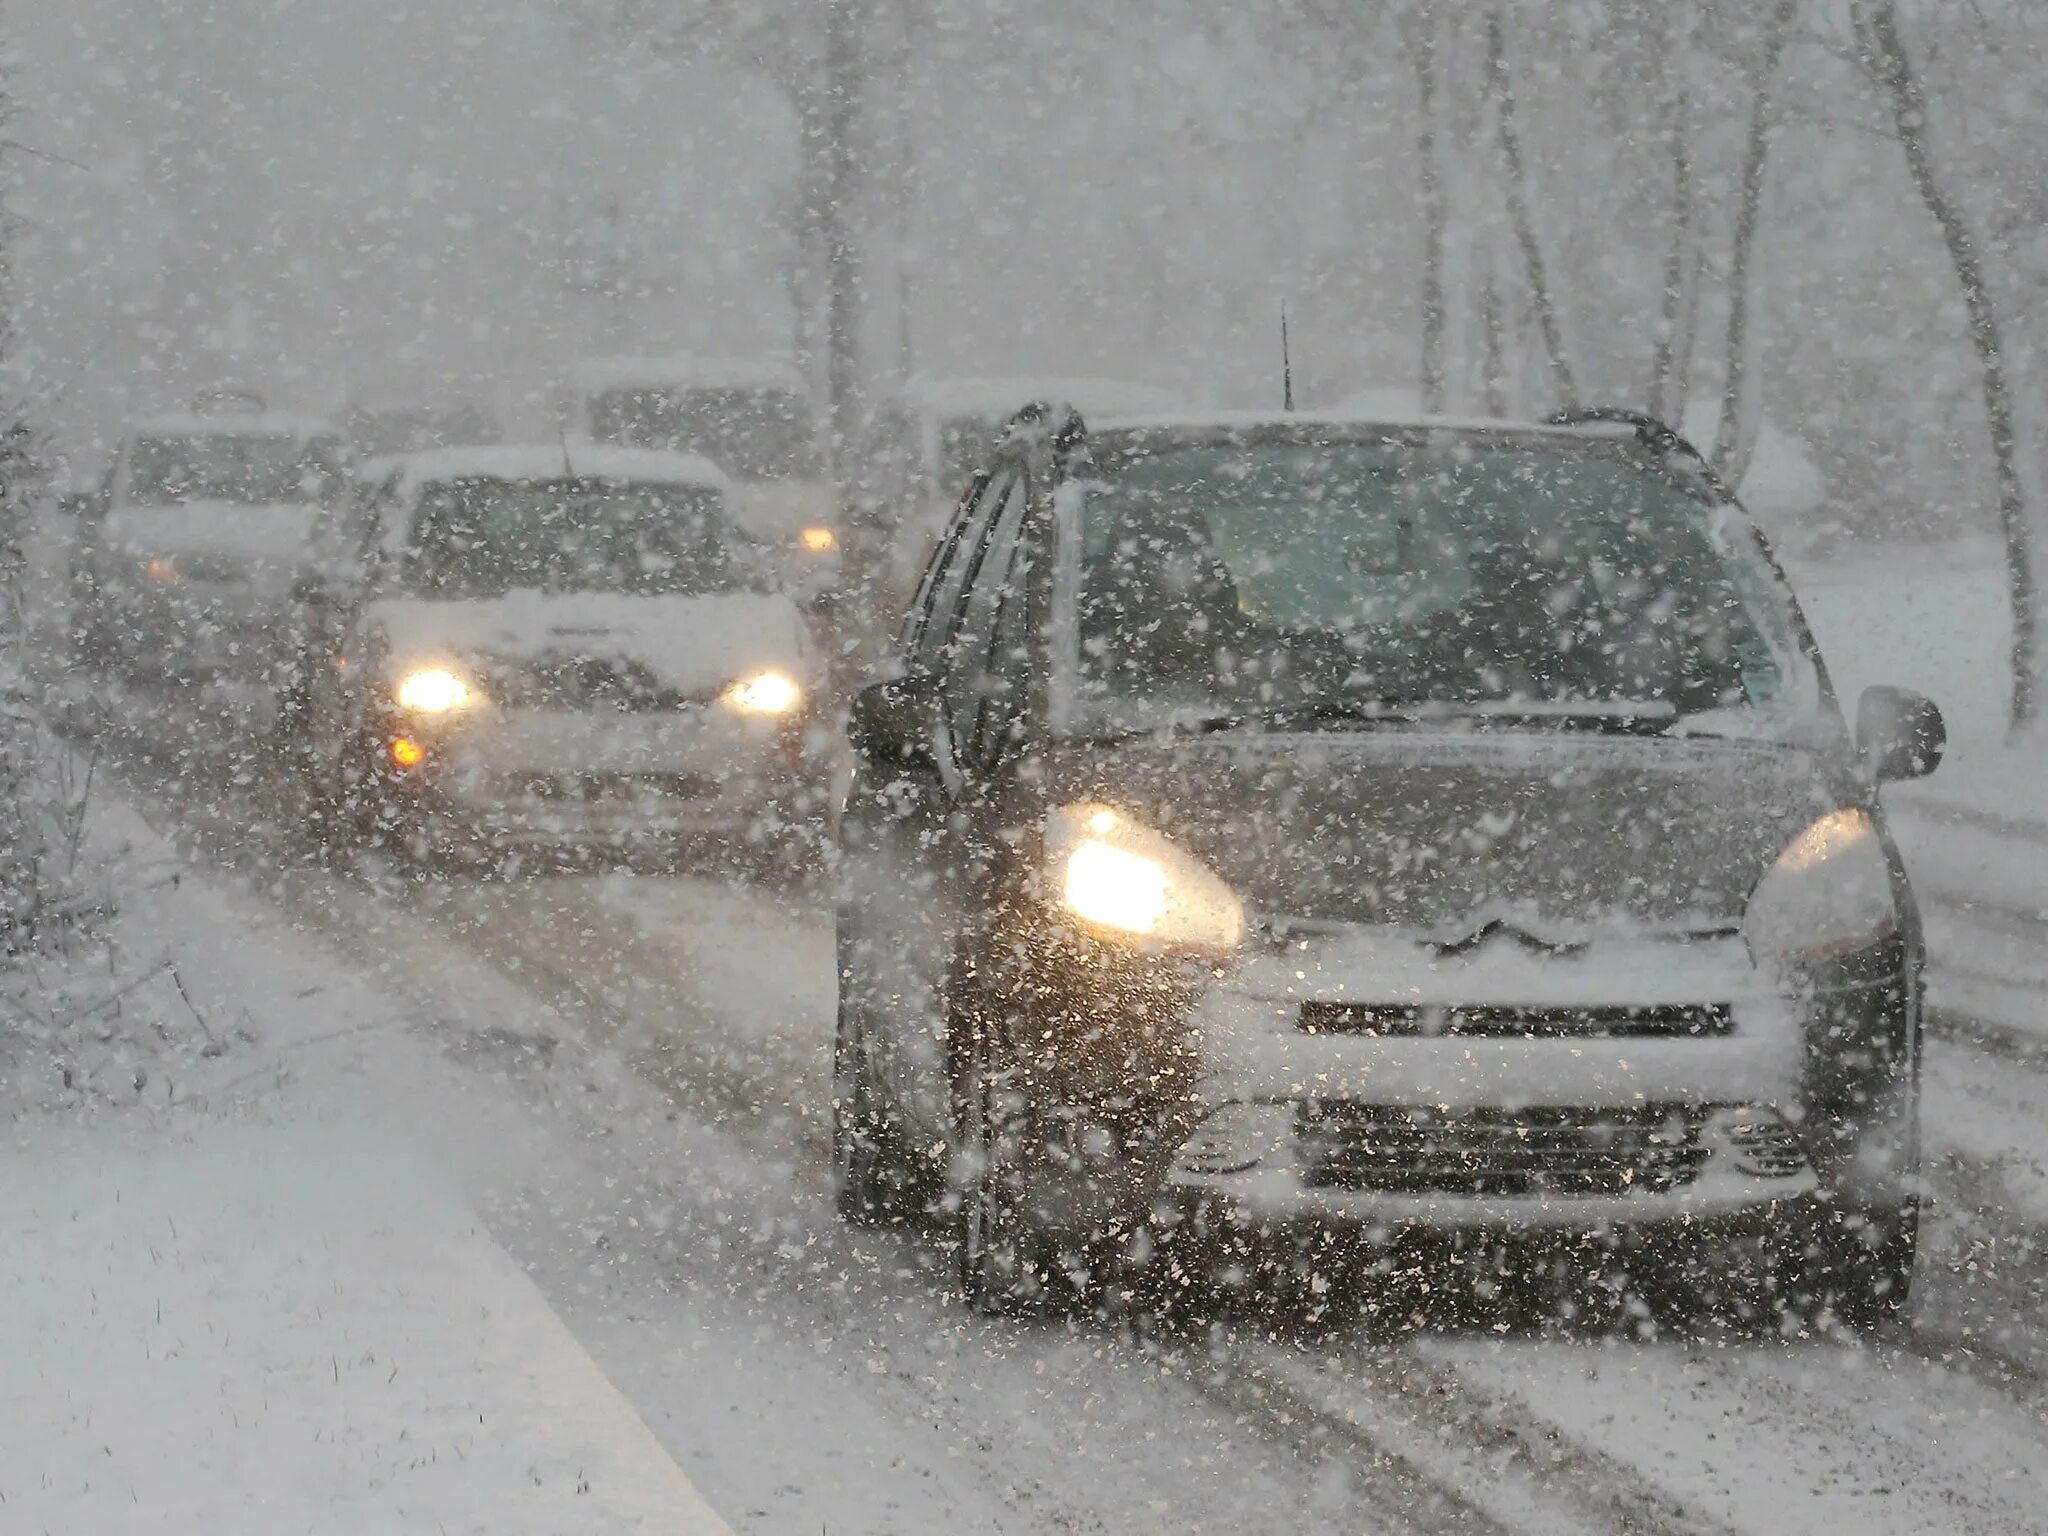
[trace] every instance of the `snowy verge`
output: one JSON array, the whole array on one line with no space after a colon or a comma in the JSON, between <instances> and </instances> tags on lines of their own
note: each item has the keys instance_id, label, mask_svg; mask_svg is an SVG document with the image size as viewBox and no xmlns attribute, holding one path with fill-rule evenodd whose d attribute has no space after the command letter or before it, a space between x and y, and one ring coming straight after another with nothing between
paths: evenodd
<instances>
[{"instance_id":1,"label":"snowy verge","mask_svg":"<svg viewBox=\"0 0 2048 1536\"><path fill-rule=\"evenodd\" d=\"M189 874L124 891L115 936L124 953L172 958L200 1015L241 1020L238 1048L180 1062L184 1075L130 1100L20 1109L4 1130L11 1170L0 1204L0 1446L0 1499L8 1529L104 1532L207 1529L226 1533L404 1531L728 1533L680 1468L475 1215L448 1170L400 1120L425 1054L408 1034L406 1001L382 996L264 910ZM106 806L103 829L161 870L170 854L124 807Z\"/></svg>"}]
</instances>

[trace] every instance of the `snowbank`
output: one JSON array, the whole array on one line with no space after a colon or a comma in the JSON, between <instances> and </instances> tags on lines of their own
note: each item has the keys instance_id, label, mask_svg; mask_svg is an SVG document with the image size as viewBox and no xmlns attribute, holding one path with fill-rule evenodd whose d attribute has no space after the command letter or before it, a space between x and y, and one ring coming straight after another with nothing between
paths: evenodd
<instances>
[{"instance_id":1,"label":"snowbank","mask_svg":"<svg viewBox=\"0 0 2048 1536\"><path fill-rule=\"evenodd\" d=\"M224 1536L381 1531L730 1534L671 1456L467 1204L453 1167L412 1135L426 1062L405 1028L417 1006L342 968L268 913L188 876L171 884L175 853L103 788L89 841L95 858L119 857L112 971L142 978L122 999L126 1025L81 1061L132 1092L87 1093L69 1061L60 1097L45 1072L0 1070L0 1154L9 1164L0 1205L0 1530L100 1533L207 1530Z\"/></svg>"},{"instance_id":2,"label":"snowbank","mask_svg":"<svg viewBox=\"0 0 2048 1536\"><path fill-rule=\"evenodd\" d=\"M105 1125L37 1139L13 1150L14 1175L0 1201L0 1356L9 1362L0 1390L0 1492L13 1528L75 1532L191 1530L250 1533L395 1531L724 1533L725 1529L645 1426L432 1166L368 1124L227 1123L198 1117L163 1134L124 1135L110 1147Z\"/></svg>"}]
</instances>

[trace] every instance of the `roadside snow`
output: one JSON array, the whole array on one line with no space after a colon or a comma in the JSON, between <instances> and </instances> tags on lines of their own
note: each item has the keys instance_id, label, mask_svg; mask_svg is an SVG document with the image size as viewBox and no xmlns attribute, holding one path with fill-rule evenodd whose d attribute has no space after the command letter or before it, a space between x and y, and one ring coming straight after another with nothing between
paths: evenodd
<instances>
[{"instance_id":1,"label":"roadside snow","mask_svg":"<svg viewBox=\"0 0 2048 1536\"><path fill-rule=\"evenodd\" d=\"M77 1533L208 1529L217 1532L726 1532L683 1472L474 1214L448 1171L395 1113L420 1070L403 1011L202 880L164 878L176 859L126 808L103 800L91 838L96 856L116 860L121 908L112 936L113 970L145 978L123 999L125 1027L88 1030L81 1060L117 1062L100 1093L56 1081L37 1058L3 1078L7 1179L0 1201L0 1528ZM79 1051L78 1030L35 1044ZM163 963L176 964L188 995L177 994ZM65 974L71 999L86 991L85 978Z\"/></svg>"},{"instance_id":2,"label":"roadside snow","mask_svg":"<svg viewBox=\"0 0 2048 1536\"><path fill-rule=\"evenodd\" d=\"M723 1532L726 1528L446 1181L416 1152L366 1120L192 1115L174 1125L63 1128L14 1145L14 1179L1 1199L0 1356L10 1362L0 1400L7 1449L0 1488L15 1529L361 1532L366 1530Z\"/></svg>"}]
</instances>

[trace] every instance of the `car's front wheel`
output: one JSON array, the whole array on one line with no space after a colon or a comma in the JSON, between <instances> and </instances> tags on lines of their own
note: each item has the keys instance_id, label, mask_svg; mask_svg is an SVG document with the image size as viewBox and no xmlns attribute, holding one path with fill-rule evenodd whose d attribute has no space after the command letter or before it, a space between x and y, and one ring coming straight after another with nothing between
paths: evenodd
<instances>
[{"instance_id":1,"label":"car's front wheel","mask_svg":"<svg viewBox=\"0 0 2048 1536\"><path fill-rule=\"evenodd\" d=\"M1024 1103L1006 1071L988 1025L955 1005L951 1032L954 1038L956 1149L950 1180L958 1196L957 1256L959 1281L967 1301L984 1311L1005 1316L1051 1311L1058 1303L1060 1281L1050 1240L1036 1229L1020 1193Z\"/></svg>"},{"instance_id":2,"label":"car's front wheel","mask_svg":"<svg viewBox=\"0 0 2048 1536\"><path fill-rule=\"evenodd\" d=\"M1865 1333L1904 1317L1910 1302L1917 1249L1919 1214L1917 1198L1908 1197L1900 1206L1886 1210L1828 1210L1816 1227L1794 1269L1805 1307L1815 1315Z\"/></svg>"},{"instance_id":3,"label":"car's front wheel","mask_svg":"<svg viewBox=\"0 0 2048 1536\"><path fill-rule=\"evenodd\" d=\"M833 1061L832 1184L835 1208L842 1219L859 1224L880 1224L895 1214L890 1185L891 1163L886 1150L886 1129L872 1079L857 1004L848 994L853 975L847 942L839 940L839 992Z\"/></svg>"}]
</instances>

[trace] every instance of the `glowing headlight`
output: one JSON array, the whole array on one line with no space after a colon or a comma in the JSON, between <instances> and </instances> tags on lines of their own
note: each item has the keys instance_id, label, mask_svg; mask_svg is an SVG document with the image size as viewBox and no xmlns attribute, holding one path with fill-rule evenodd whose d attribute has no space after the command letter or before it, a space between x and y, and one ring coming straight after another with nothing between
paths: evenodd
<instances>
[{"instance_id":1,"label":"glowing headlight","mask_svg":"<svg viewBox=\"0 0 2048 1536\"><path fill-rule=\"evenodd\" d=\"M155 584L167 584L175 582L178 578L174 562L171 558L163 556L151 557L144 565L142 572L144 579Z\"/></svg>"},{"instance_id":2,"label":"glowing headlight","mask_svg":"<svg viewBox=\"0 0 2048 1536\"><path fill-rule=\"evenodd\" d=\"M1888 864L1870 816L1859 808L1841 808L1818 818L1787 846L1751 896L1742 927L1754 954L1780 960L1815 960L1856 952L1896 932L1898 917Z\"/></svg>"},{"instance_id":3,"label":"glowing headlight","mask_svg":"<svg viewBox=\"0 0 2048 1536\"><path fill-rule=\"evenodd\" d=\"M1085 925L1120 936L1215 953L1232 951L1242 937L1243 919L1240 901L1220 877L1168 838L1104 805L1085 804L1065 806L1051 815L1046 828L1046 856L1062 909Z\"/></svg>"},{"instance_id":4,"label":"glowing headlight","mask_svg":"<svg viewBox=\"0 0 2048 1536\"><path fill-rule=\"evenodd\" d=\"M787 714L797 707L802 697L802 691L796 682L782 672L768 670L742 679L730 685L721 696L724 703L742 713L768 715Z\"/></svg>"},{"instance_id":5,"label":"glowing headlight","mask_svg":"<svg viewBox=\"0 0 2048 1536\"><path fill-rule=\"evenodd\" d=\"M401 680L394 696L400 708L423 714L438 714L469 706L475 699L474 691L466 680L446 668L431 667L414 670Z\"/></svg>"},{"instance_id":6,"label":"glowing headlight","mask_svg":"<svg viewBox=\"0 0 2048 1536\"><path fill-rule=\"evenodd\" d=\"M838 539L836 533L832 528L824 526L811 526L803 529L798 538L803 549L812 554L827 554L838 547Z\"/></svg>"}]
</instances>

